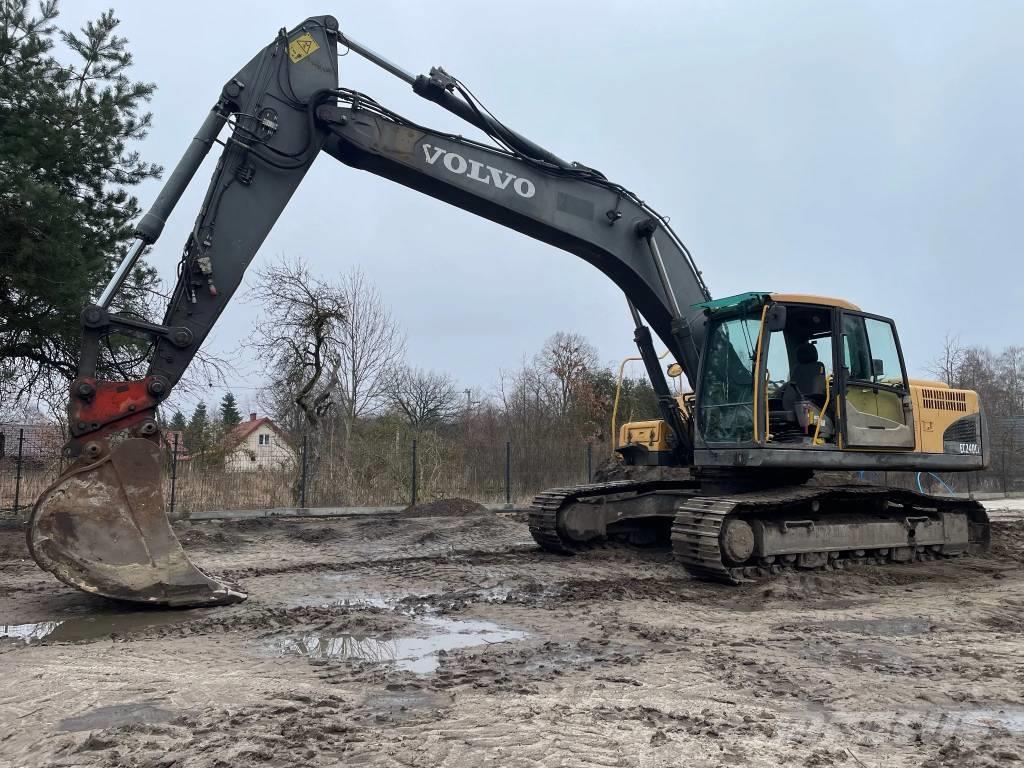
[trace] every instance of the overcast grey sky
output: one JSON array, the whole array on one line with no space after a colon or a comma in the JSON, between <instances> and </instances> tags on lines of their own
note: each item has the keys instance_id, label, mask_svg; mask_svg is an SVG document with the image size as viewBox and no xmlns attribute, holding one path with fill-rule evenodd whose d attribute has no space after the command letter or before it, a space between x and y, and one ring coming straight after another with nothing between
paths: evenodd
<instances>
[{"instance_id":1,"label":"overcast grey sky","mask_svg":"<svg viewBox=\"0 0 1024 768\"><path fill-rule=\"evenodd\" d=\"M670 216L717 297L752 289L840 295L874 312L896 318L911 374L924 372L948 332L993 348L1024 342L1021 233L1024 204L1024 2L578 2L450 3L198 2L119 2L114 6L135 56L135 77L156 82L153 130L140 148L145 158L172 168L225 81L284 26L293 27L307 16L332 13L350 36L418 74L440 64L463 80L507 124L562 156L598 168ZM285 252L301 256L324 278L360 264L379 289L408 336L408 359L415 365L451 372L463 386L492 387L499 369L514 366L558 329L587 335L607 362L633 352L631 324L621 291L595 269L575 257L371 175L347 168L324 154L316 163L253 264ZM408 87L352 54L341 59L342 85L368 92L387 106L421 123L474 136L474 130L414 95ZM211 158L172 217L151 259L169 279L208 181ZM237 300L224 314L208 348L213 354L238 348L262 310ZM62 23L75 26L109 6L110 1L64 0ZM247 406L260 377L244 347L236 395ZM146 206L160 186L151 182L137 191Z\"/></svg>"}]
</instances>

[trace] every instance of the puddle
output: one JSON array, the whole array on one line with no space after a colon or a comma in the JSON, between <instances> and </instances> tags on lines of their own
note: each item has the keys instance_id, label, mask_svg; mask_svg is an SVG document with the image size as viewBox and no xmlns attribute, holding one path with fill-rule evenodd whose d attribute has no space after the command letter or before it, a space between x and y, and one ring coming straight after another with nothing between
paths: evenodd
<instances>
[{"instance_id":1,"label":"puddle","mask_svg":"<svg viewBox=\"0 0 1024 768\"><path fill-rule=\"evenodd\" d=\"M42 622L19 624L0 624L0 641L5 639L26 644L41 642L75 642L97 640L115 635L130 635L152 628L174 624L201 617L205 612L194 610L153 610L79 616Z\"/></svg>"},{"instance_id":2,"label":"puddle","mask_svg":"<svg viewBox=\"0 0 1024 768\"><path fill-rule=\"evenodd\" d=\"M389 720L402 720L414 718L424 710L446 709L452 705L454 699L451 695L436 692L414 689L410 690L390 690L371 692L364 697L363 705Z\"/></svg>"},{"instance_id":3,"label":"puddle","mask_svg":"<svg viewBox=\"0 0 1024 768\"><path fill-rule=\"evenodd\" d=\"M307 592L290 601L294 607L341 607L374 608L392 611L402 611L401 603L405 598L420 599L429 597L430 593L418 594L407 591L362 589L350 583L357 578L351 574L324 574L316 581L305 585Z\"/></svg>"},{"instance_id":4,"label":"puddle","mask_svg":"<svg viewBox=\"0 0 1024 768\"><path fill-rule=\"evenodd\" d=\"M84 731L96 729L113 728L135 724L149 724L169 722L177 713L150 704L131 703L111 705L97 708L81 715L64 719L57 724L62 731Z\"/></svg>"},{"instance_id":5,"label":"puddle","mask_svg":"<svg viewBox=\"0 0 1024 768\"><path fill-rule=\"evenodd\" d=\"M1001 710L989 709L982 709L966 711L961 713L963 723L979 726L1001 728L1013 732L1024 733L1024 708L1010 708Z\"/></svg>"},{"instance_id":6,"label":"puddle","mask_svg":"<svg viewBox=\"0 0 1024 768\"><path fill-rule=\"evenodd\" d=\"M503 579L495 583L478 585L460 589L429 582L421 584L421 591L364 589L356 582L360 577L352 574L325 574L319 583L314 583L312 591L309 584L305 584L306 593L291 601L292 606L376 608L396 612L410 616L423 613L425 608L449 607L469 602L479 602L493 604L503 604L509 602L523 602L557 595L557 591L544 590L537 584L522 584L513 578Z\"/></svg>"},{"instance_id":7,"label":"puddle","mask_svg":"<svg viewBox=\"0 0 1024 768\"><path fill-rule=\"evenodd\" d=\"M404 636L387 638L353 634L325 636L315 632L285 638L278 643L279 653L287 655L302 655L312 659L324 660L333 659L337 660L354 659L391 665L398 669L420 674L429 674L437 669L439 652L522 639L526 636L525 632L507 629L493 623L484 621L467 621L433 617L418 620L416 624L431 634L423 637Z\"/></svg>"},{"instance_id":8,"label":"puddle","mask_svg":"<svg viewBox=\"0 0 1024 768\"><path fill-rule=\"evenodd\" d=\"M59 621L48 621L48 622L8 625L0 625L0 639L20 640L27 644L48 638L63 622Z\"/></svg>"},{"instance_id":9,"label":"puddle","mask_svg":"<svg viewBox=\"0 0 1024 768\"><path fill-rule=\"evenodd\" d=\"M928 633L934 628L934 623L926 619L850 619L824 622L817 625L823 628L845 632L869 635L894 636L904 636Z\"/></svg>"}]
</instances>

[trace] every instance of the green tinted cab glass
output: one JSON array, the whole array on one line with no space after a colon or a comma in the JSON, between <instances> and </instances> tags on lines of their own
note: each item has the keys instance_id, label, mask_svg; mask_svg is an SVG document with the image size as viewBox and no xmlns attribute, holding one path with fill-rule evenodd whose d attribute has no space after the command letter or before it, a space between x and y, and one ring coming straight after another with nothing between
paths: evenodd
<instances>
[{"instance_id":1,"label":"green tinted cab glass","mask_svg":"<svg viewBox=\"0 0 1024 768\"><path fill-rule=\"evenodd\" d=\"M759 317L746 316L712 322L708 330L706 356L703 365L698 418L701 433L707 442L748 442L752 440L753 415L753 368L760 321Z\"/></svg>"}]
</instances>

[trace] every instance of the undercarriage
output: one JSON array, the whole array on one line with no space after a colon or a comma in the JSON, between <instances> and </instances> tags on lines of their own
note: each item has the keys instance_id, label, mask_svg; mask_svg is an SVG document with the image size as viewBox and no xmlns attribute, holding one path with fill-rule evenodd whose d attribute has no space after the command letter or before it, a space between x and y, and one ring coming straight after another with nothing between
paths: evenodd
<instances>
[{"instance_id":1,"label":"undercarriage","mask_svg":"<svg viewBox=\"0 0 1024 768\"><path fill-rule=\"evenodd\" d=\"M981 504L973 500L931 496L891 487L863 485L800 485L727 493L696 480L624 480L549 490L535 497L529 515L530 530L537 543L547 551L569 554L614 540L636 546L670 546L676 559L695 577L731 584L760 579L787 570L839 569L853 565L949 558L988 550L990 534L988 517Z\"/></svg>"}]
</instances>

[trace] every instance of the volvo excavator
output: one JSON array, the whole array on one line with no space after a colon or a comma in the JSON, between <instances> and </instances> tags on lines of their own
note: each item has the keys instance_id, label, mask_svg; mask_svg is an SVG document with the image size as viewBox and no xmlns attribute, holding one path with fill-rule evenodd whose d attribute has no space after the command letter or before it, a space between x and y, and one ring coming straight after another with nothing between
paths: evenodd
<instances>
[{"instance_id":1,"label":"volvo excavator","mask_svg":"<svg viewBox=\"0 0 1024 768\"><path fill-rule=\"evenodd\" d=\"M84 308L79 369L70 389L68 468L35 504L26 536L36 563L70 586L110 598L166 606L226 604L246 598L241 588L200 571L185 555L165 515L161 482L161 433L156 416L241 282L244 272L313 162L322 154L423 193L578 256L600 270L624 292L635 329L635 341L658 400L659 419L621 425L619 452L631 478L542 492L529 511L529 531L544 550L569 553L611 539L669 541L681 565L697 576L734 584L790 568L840 568L852 562L914 561L984 550L990 537L987 516L977 502L864 484L820 480L863 470L966 471L987 467L989 449L983 412L976 393L909 379L894 322L839 299L759 291L714 300L684 242L644 199L589 166L564 160L504 125L458 79L439 67L417 77L352 39L332 16L318 16L282 31L226 83L191 143L136 229L136 239L96 303ZM147 247L156 242L177 202L214 144L224 145L206 195L183 249L176 284L162 323L110 311L111 302ZM359 91L339 86L339 53L355 52L409 84L414 92L482 131L490 141L482 142L420 126ZM148 373L139 380L111 381L96 377L101 344L112 333L139 337L153 343ZM674 395L654 348L654 337L666 346L694 392Z\"/></svg>"}]
</instances>

